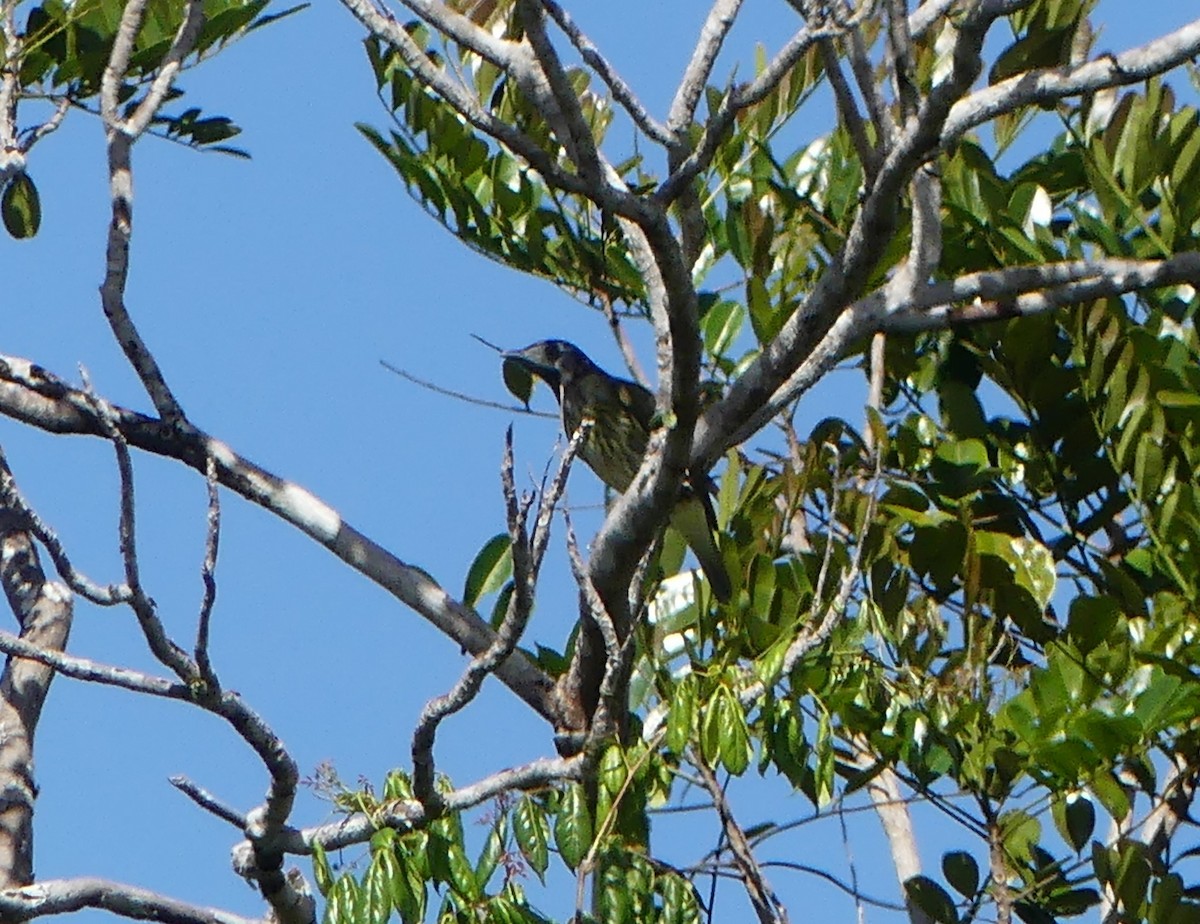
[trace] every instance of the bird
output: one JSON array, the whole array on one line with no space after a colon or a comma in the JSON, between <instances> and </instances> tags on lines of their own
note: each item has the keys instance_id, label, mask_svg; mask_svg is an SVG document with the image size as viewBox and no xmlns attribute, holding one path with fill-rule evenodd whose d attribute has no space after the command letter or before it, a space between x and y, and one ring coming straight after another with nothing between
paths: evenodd
<instances>
[{"instance_id":1,"label":"bird","mask_svg":"<svg viewBox=\"0 0 1200 924\"><path fill-rule=\"evenodd\" d=\"M562 426L568 436L572 436L586 419L592 423L580 447L579 456L606 485L621 494L628 489L643 460L656 413L656 397L639 383L610 375L593 362L582 350L567 341L551 339L534 343L522 349L502 352L503 358L543 381L552 391L560 407ZM671 512L670 523L682 535L697 557L716 599L724 604L732 598L732 585L714 536L717 526L709 494L710 479L692 476L687 479Z\"/></svg>"}]
</instances>

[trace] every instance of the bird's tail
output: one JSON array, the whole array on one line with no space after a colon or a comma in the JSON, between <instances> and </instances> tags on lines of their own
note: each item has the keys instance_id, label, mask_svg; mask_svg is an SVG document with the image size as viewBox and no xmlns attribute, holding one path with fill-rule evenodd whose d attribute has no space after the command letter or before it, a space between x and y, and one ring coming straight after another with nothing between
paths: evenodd
<instances>
[{"instance_id":1,"label":"bird's tail","mask_svg":"<svg viewBox=\"0 0 1200 924\"><path fill-rule=\"evenodd\" d=\"M696 556L703 570L715 597L722 603L728 603L732 596L732 584L717 545L713 530L715 520L708 497L688 490L673 508L670 520L672 526L681 534Z\"/></svg>"}]
</instances>

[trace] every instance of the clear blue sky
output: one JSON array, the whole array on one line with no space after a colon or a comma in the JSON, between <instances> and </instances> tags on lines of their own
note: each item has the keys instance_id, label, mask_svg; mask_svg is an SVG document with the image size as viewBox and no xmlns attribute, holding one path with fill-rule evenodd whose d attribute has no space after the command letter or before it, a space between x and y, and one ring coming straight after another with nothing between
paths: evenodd
<instances>
[{"instance_id":1,"label":"clear blue sky","mask_svg":"<svg viewBox=\"0 0 1200 924\"><path fill-rule=\"evenodd\" d=\"M358 528L458 592L474 551L504 524L497 474L507 413L457 403L414 387L380 368L380 358L473 395L504 399L496 361L469 333L512 347L551 335L574 339L610 368L619 364L602 319L551 288L470 254L410 202L391 169L352 128L355 120L386 124L361 47L361 29L337 3L323 2L250 38L182 79L188 102L239 122L252 161L198 154L149 138L135 148L135 232L128 305L191 419L250 459L313 490ZM447 687L465 663L456 646L290 527L226 493L212 650L219 675L274 725L305 772L330 759L350 783L407 764L411 729L422 703ZM221 722L185 706L58 679L38 732L37 874L105 876L246 914L261 914L264 905L230 873L229 850L238 834L172 790L166 777L183 773L244 811L262 799L267 777L248 749ZM6 280L4 352L24 356L71 380L84 364L97 390L115 402L146 411L147 401L108 332L98 301L108 209L102 130L99 122L74 114L60 132L34 149L29 168L42 193L43 229L33 242L0 241L0 264ZM0 418L0 437L19 483L93 579L117 579L115 477L111 449L97 440L51 438ZM176 463L138 456L139 521L144 579L167 624L187 643L200 599L204 483ZM661 115L704 12L698 3L585 4L575 15ZM444 725L437 752L440 767L459 783L552 751L550 730L497 683L489 683L476 708ZM70 646L77 654L163 673L148 655L130 612L80 605ZM1120 50L1188 21L1187 4L1106 0L1095 18L1108 23L1099 47ZM574 596L560 555L544 584L530 637L561 647L574 614ZM894 874L882 862L873 818L853 820L851 844L866 891L895 898ZM730 56L749 74L756 39L777 48L790 15L783 3L750 9ZM524 418L517 422L518 472L540 473L555 444L555 424ZM828 920L849 920L853 904L811 877L774 873L783 895L827 902ZM808 839L814 862L847 874L835 821ZM745 802L746 822L808 814L801 797ZM955 831L921 829L922 845L933 872L940 842L964 842ZM581 470L572 480L573 505L599 502L597 482ZM310 825L327 818L327 807L302 794L293 822ZM812 413L861 419L858 407L822 402ZM679 849L716 838L709 818ZM570 896L545 903L549 913L566 916ZM744 917L741 899L729 906L732 921Z\"/></svg>"}]
</instances>

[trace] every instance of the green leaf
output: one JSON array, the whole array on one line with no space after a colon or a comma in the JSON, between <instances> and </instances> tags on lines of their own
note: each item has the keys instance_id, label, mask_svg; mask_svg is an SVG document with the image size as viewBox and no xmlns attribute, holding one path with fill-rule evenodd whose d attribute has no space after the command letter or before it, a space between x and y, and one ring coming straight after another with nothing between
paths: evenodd
<instances>
[{"instance_id":1,"label":"green leaf","mask_svg":"<svg viewBox=\"0 0 1200 924\"><path fill-rule=\"evenodd\" d=\"M600 758L598 770L598 780L609 794L616 796L624 786L628 777L628 772L625 762L624 752L619 745L613 744L606 748Z\"/></svg>"},{"instance_id":2,"label":"green leaf","mask_svg":"<svg viewBox=\"0 0 1200 924\"><path fill-rule=\"evenodd\" d=\"M695 891L691 884L673 871L659 877L657 883L662 895L662 906L660 924L699 924L701 919Z\"/></svg>"},{"instance_id":3,"label":"green leaf","mask_svg":"<svg viewBox=\"0 0 1200 924\"><path fill-rule=\"evenodd\" d=\"M682 754L690 741L696 721L697 703L697 694L695 674L688 674L678 684L669 704L666 727L665 746L674 754Z\"/></svg>"},{"instance_id":4,"label":"green leaf","mask_svg":"<svg viewBox=\"0 0 1200 924\"><path fill-rule=\"evenodd\" d=\"M361 889L361 912L363 916L358 924L386 924L392 909L392 887L389 878L389 868L375 857L363 878ZM391 856L390 852L382 855Z\"/></svg>"},{"instance_id":5,"label":"green leaf","mask_svg":"<svg viewBox=\"0 0 1200 924\"><path fill-rule=\"evenodd\" d=\"M314 840L312 847L314 876L318 889L322 896L328 897L333 886L334 881L326 853L322 845Z\"/></svg>"},{"instance_id":6,"label":"green leaf","mask_svg":"<svg viewBox=\"0 0 1200 924\"><path fill-rule=\"evenodd\" d=\"M828 713L822 711L818 724L818 734L814 749L817 756L817 764L815 776L816 792L816 801L819 808L832 802L834 791L834 780L836 768L836 757L833 745L831 722Z\"/></svg>"},{"instance_id":7,"label":"green leaf","mask_svg":"<svg viewBox=\"0 0 1200 924\"><path fill-rule=\"evenodd\" d=\"M1090 799L1080 794L1069 794L1064 798L1055 800L1052 806L1052 814L1056 828L1077 854L1081 853L1084 847L1090 842L1095 826L1096 815L1094 806Z\"/></svg>"},{"instance_id":8,"label":"green leaf","mask_svg":"<svg viewBox=\"0 0 1200 924\"><path fill-rule=\"evenodd\" d=\"M721 761L728 771L735 776L740 776L748 768L752 752L748 729L744 712L731 690L723 687L720 696L726 700L724 711L725 722L720 739L720 747Z\"/></svg>"},{"instance_id":9,"label":"green leaf","mask_svg":"<svg viewBox=\"0 0 1200 924\"><path fill-rule=\"evenodd\" d=\"M745 222L743 210L736 204L731 202L726 215L725 230L730 253L743 269L748 269L751 263L752 255L749 233Z\"/></svg>"},{"instance_id":10,"label":"green leaf","mask_svg":"<svg viewBox=\"0 0 1200 924\"><path fill-rule=\"evenodd\" d=\"M1158 392L1156 396L1157 401L1164 407L1179 408L1195 408L1200 407L1200 393L1170 390L1165 389Z\"/></svg>"},{"instance_id":11,"label":"green leaf","mask_svg":"<svg viewBox=\"0 0 1200 924\"><path fill-rule=\"evenodd\" d=\"M353 876L347 873L337 880L328 896L327 911L327 921L331 924L358 924L362 919L362 905L360 889Z\"/></svg>"},{"instance_id":12,"label":"green leaf","mask_svg":"<svg viewBox=\"0 0 1200 924\"><path fill-rule=\"evenodd\" d=\"M1068 635L1083 655L1087 654L1109 639L1117 625L1121 611L1116 600L1106 596L1077 596L1071 603L1068 618Z\"/></svg>"},{"instance_id":13,"label":"green leaf","mask_svg":"<svg viewBox=\"0 0 1200 924\"><path fill-rule=\"evenodd\" d=\"M1018 860L1030 860L1033 850L1041 838L1041 826L1037 819L1022 810L1014 810L1001 815L999 819L1000 835L1005 848L1009 855Z\"/></svg>"},{"instance_id":14,"label":"green leaf","mask_svg":"<svg viewBox=\"0 0 1200 924\"><path fill-rule=\"evenodd\" d=\"M976 548L980 553L998 557L1008 564L1018 585L1028 591L1040 608L1045 609L1053 595L1056 582L1055 562L1051 551L1040 543L1026 537L982 531L975 534Z\"/></svg>"},{"instance_id":15,"label":"green leaf","mask_svg":"<svg viewBox=\"0 0 1200 924\"><path fill-rule=\"evenodd\" d=\"M701 754L705 762L711 765L716 763L720 757L722 733L725 720L725 704L723 696L715 695L704 706L700 724L700 744Z\"/></svg>"},{"instance_id":16,"label":"green leaf","mask_svg":"<svg viewBox=\"0 0 1200 924\"><path fill-rule=\"evenodd\" d=\"M1123 785L1110 773L1106 771L1096 774L1091 782L1091 790L1101 803L1110 816L1117 818L1124 818L1129 810L1129 797Z\"/></svg>"},{"instance_id":17,"label":"green leaf","mask_svg":"<svg viewBox=\"0 0 1200 924\"><path fill-rule=\"evenodd\" d=\"M942 886L930 878L920 875L908 879L904 884L904 889L908 898L931 919L938 924L956 924L959 920L954 901Z\"/></svg>"},{"instance_id":18,"label":"green leaf","mask_svg":"<svg viewBox=\"0 0 1200 924\"><path fill-rule=\"evenodd\" d=\"M571 784L563 794L555 820L554 829L555 843L564 862L572 871L576 870L591 848L593 837L593 824L584 789L580 784Z\"/></svg>"},{"instance_id":19,"label":"green leaf","mask_svg":"<svg viewBox=\"0 0 1200 924\"><path fill-rule=\"evenodd\" d=\"M450 842L448 846L447 855L450 878L450 885L459 893L472 902L477 901L482 892L483 884L476 877L475 872L461 844L457 842Z\"/></svg>"},{"instance_id":20,"label":"green leaf","mask_svg":"<svg viewBox=\"0 0 1200 924\"><path fill-rule=\"evenodd\" d=\"M391 888L391 895L393 906L405 924L414 924L423 920L426 901L425 885L418 872L407 863L402 862L393 854L380 854L380 860L388 870L388 878Z\"/></svg>"},{"instance_id":21,"label":"green leaf","mask_svg":"<svg viewBox=\"0 0 1200 924\"><path fill-rule=\"evenodd\" d=\"M758 275L752 275L748 280L746 286L747 303L751 325L757 340L762 346L770 343L778 333L786 317L785 312L776 310L772 303L765 283Z\"/></svg>"},{"instance_id":22,"label":"green leaf","mask_svg":"<svg viewBox=\"0 0 1200 924\"><path fill-rule=\"evenodd\" d=\"M488 883L505 853L504 816L501 816L493 826L487 837L474 871L474 878L482 889L486 889Z\"/></svg>"},{"instance_id":23,"label":"green leaf","mask_svg":"<svg viewBox=\"0 0 1200 924\"><path fill-rule=\"evenodd\" d=\"M0 210L6 230L14 239L25 239L35 236L40 226L41 217L40 198L33 181L24 173L17 173L9 182L0 196Z\"/></svg>"},{"instance_id":24,"label":"green leaf","mask_svg":"<svg viewBox=\"0 0 1200 924\"><path fill-rule=\"evenodd\" d=\"M719 303L706 313L701 325L705 349L712 355L718 357L724 355L740 332L745 316L745 308L737 302L726 300Z\"/></svg>"},{"instance_id":25,"label":"green leaf","mask_svg":"<svg viewBox=\"0 0 1200 924\"><path fill-rule=\"evenodd\" d=\"M968 853L961 851L951 851L942 856L942 871L946 879L953 888L967 898L973 898L977 893L979 886L979 867L974 858Z\"/></svg>"},{"instance_id":26,"label":"green leaf","mask_svg":"<svg viewBox=\"0 0 1200 924\"><path fill-rule=\"evenodd\" d=\"M502 377L505 385L511 394L527 407L531 399L534 386L534 378L527 367L518 361L506 358L502 363Z\"/></svg>"},{"instance_id":27,"label":"green leaf","mask_svg":"<svg viewBox=\"0 0 1200 924\"><path fill-rule=\"evenodd\" d=\"M543 878L548 865L549 825L544 810L529 797L525 796L521 800L513 814L513 830L517 844L524 858L539 877Z\"/></svg>"},{"instance_id":28,"label":"green leaf","mask_svg":"<svg viewBox=\"0 0 1200 924\"><path fill-rule=\"evenodd\" d=\"M936 479L939 491L949 497L962 498L978 490L988 482L990 473L987 449L981 441L976 439L947 440L940 443L935 451L930 467L931 472Z\"/></svg>"},{"instance_id":29,"label":"green leaf","mask_svg":"<svg viewBox=\"0 0 1200 924\"><path fill-rule=\"evenodd\" d=\"M510 538L507 533L501 533L488 540L476 556L469 569L463 592L463 601L466 606L474 607L480 598L501 588L512 575L512 551Z\"/></svg>"}]
</instances>

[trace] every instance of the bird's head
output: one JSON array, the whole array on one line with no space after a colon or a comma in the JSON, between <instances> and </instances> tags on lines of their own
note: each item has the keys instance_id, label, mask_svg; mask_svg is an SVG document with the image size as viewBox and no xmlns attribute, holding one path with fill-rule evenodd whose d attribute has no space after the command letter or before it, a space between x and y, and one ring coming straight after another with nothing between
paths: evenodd
<instances>
[{"instance_id":1,"label":"bird's head","mask_svg":"<svg viewBox=\"0 0 1200 924\"><path fill-rule=\"evenodd\" d=\"M592 361L575 345L563 340L547 340L534 343L520 350L508 351L502 353L506 367L510 364L545 381L557 395L563 382L568 381L594 368Z\"/></svg>"}]
</instances>

